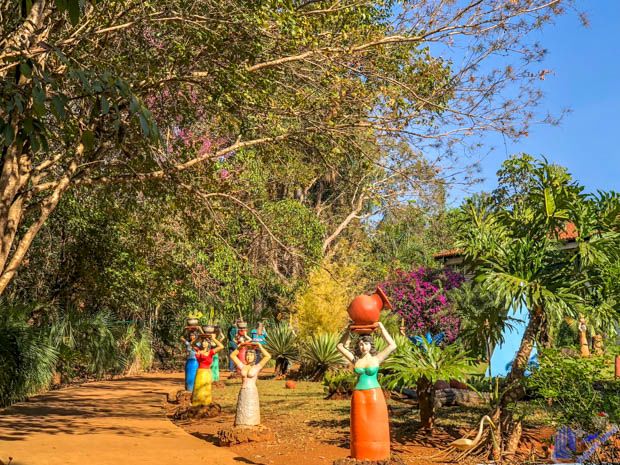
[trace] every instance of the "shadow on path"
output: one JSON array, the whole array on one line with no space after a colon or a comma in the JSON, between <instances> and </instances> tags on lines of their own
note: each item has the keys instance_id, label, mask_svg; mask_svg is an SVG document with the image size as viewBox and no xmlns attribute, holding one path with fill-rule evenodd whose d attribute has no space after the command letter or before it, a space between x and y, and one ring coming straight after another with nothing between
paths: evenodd
<instances>
[{"instance_id":1,"label":"shadow on path","mask_svg":"<svg viewBox=\"0 0 620 465\"><path fill-rule=\"evenodd\" d=\"M235 454L192 436L172 424L166 417L163 405L166 393L182 388L182 374L157 374L91 383L50 392L13 406L0 412L0 459L14 457L13 465L113 465L160 465L186 461L189 452L193 459L208 459L210 465L229 465L237 463Z\"/></svg>"}]
</instances>

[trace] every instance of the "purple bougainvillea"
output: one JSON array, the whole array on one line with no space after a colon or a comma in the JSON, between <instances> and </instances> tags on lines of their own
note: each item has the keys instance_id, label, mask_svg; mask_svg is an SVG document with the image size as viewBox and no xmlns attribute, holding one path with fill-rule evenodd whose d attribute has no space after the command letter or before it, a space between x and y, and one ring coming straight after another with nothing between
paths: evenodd
<instances>
[{"instance_id":1,"label":"purple bougainvillea","mask_svg":"<svg viewBox=\"0 0 620 465\"><path fill-rule=\"evenodd\" d=\"M381 284L394 307L393 311L404 319L408 335L423 335L429 332L433 334L444 332L446 342L453 342L459 334L460 321L448 299L446 291L460 286L464 280L463 275L447 269L433 269L421 267L412 271L396 270L391 279Z\"/></svg>"}]
</instances>

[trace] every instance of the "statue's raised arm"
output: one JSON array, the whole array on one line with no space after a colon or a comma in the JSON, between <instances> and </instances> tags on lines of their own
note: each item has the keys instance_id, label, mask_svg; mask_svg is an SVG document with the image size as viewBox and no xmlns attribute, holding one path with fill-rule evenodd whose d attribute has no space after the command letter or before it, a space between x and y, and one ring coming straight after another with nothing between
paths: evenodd
<instances>
[{"instance_id":1,"label":"statue's raised arm","mask_svg":"<svg viewBox=\"0 0 620 465\"><path fill-rule=\"evenodd\" d=\"M380 288L376 293L370 296L364 295L357 296L349 305L348 312L353 322L338 346L338 350L354 365L354 372L359 376L351 400L351 457L357 460L382 461L390 459L390 438L387 405L378 378L380 364L397 348L393 339L379 319L380 312L384 307L391 308L387 298ZM372 333L378 330L388 345L378 354L374 347L374 340ZM355 355L345 347L350 338L349 331L359 334Z\"/></svg>"}]
</instances>

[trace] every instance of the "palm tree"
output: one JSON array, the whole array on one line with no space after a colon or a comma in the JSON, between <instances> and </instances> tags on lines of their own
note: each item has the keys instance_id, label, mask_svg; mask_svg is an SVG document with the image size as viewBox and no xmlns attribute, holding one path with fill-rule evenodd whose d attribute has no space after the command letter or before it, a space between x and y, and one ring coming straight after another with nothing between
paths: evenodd
<instances>
[{"instance_id":1,"label":"palm tree","mask_svg":"<svg viewBox=\"0 0 620 465\"><path fill-rule=\"evenodd\" d=\"M504 343L504 334L507 329L511 331L515 329L515 325L522 321L509 315L509 311L502 305L497 305L493 296L487 292L482 287L471 282L466 282L458 288L452 289L450 298L454 303L461 322L459 338L472 354L483 359L486 363L490 363L491 357L495 347Z\"/></svg>"},{"instance_id":2,"label":"palm tree","mask_svg":"<svg viewBox=\"0 0 620 465\"><path fill-rule=\"evenodd\" d=\"M514 311L522 307L529 310L529 320L501 394L497 409L492 416L497 426L498 447L493 451L496 459L502 452L515 453L521 435L521 422L513 418L508 406L523 396L522 380L535 342L547 347L550 343L550 328L566 316L576 316L584 289L599 285L596 281L587 278L604 267L618 253L618 239L608 224L601 222L595 227L587 229L577 213L582 206L591 200L563 169L542 160L532 165L527 192L522 193L511 204L497 204L492 198L482 196L468 200L461 209L459 246L464 250L467 264L475 276L475 282L493 295L501 308ZM573 225L578 239L577 247L569 248L565 240L567 224Z\"/></svg>"},{"instance_id":3,"label":"palm tree","mask_svg":"<svg viewBox=\"0 0 620 465\"><path fill-rule=\"evenodd\" d=\"M435 418L434 395L434 386L437 381L454 379L463 382L471 374L473 360L466 356L462 348L455 343L442 348L433 342L423 338L415 344L402 337L394 354L385 362L383 369L386 386L392 389L398 387L415 386L419 404L421 425L425 429L433 430Z\"/></svg>"},{"instance_id":4,"label":"palm tree","mask_svg":"<svg viewBox=\"0 0 620 465\"><path fill-rule=\"evenodd\" d=\"M620 237L620 195L616 193L606 193L598 192L573 203L571 210L574 212L573 221L581 234L575 239L579 252L575 263L586 282L580 291L581 301L578 308L586 317L589 333L595 338L603 334L612 339L617 335L617 323L620 319L620 289L617 284L620 277L620 258L617 245Z\"/></svg>"}]
</instances>

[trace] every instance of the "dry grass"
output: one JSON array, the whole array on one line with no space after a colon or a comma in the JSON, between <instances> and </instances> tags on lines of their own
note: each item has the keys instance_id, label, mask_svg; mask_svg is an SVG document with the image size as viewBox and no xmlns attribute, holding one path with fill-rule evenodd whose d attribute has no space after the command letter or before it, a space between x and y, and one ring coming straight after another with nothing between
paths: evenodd
<instances>
[{"instance_id":1,"label":"dry grass","mask_svg":"<svg viewBox=\"0 0 620 465\"><path fill-rule=\"evenodd\" d=\"M304 463L315 465L330 464L336 459L346 457L349 451L349 426L350 400L324 400L325 395L321 383L297 382L296 389L285 389L285 381L262 378L258 383L261 405L262 423L274 431L276 440L268 443L255 443L233 446L234 451L254 464L266 464L283 465L298 462L302 456ZM389 403L393 453L407 464L416 465L437 463L429 458L447 448L450 442L477 427L481 417L488 413L488 408L473 408L451 407L438 409L437 429L430 435L419 430L418 410L390 399ZM241 383L241 379L225 380L225 387L213 389L213 400L222 406L222 415L214 419L194 421L178 421L178 425L200 438L215 443L219 429L231 426L234 418L237 397ZM532 418L537 423L544 419L538 411Z\"/></svg>"}]
</instances>

